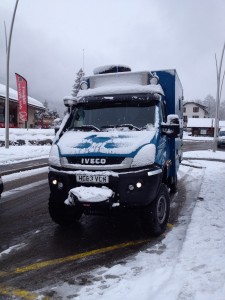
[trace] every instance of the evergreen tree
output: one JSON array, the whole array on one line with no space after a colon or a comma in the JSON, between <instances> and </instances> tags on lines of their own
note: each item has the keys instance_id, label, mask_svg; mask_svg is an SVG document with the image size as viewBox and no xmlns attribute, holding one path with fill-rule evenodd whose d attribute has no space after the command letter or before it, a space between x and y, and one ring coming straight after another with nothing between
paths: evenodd
<instances>
[{"instance_id":1,"label":"evergreen tree","mask_svg":"<svg viewBox=\"0 0 225 300\"><path fill-rule=\"evenodd\" d=\"M72 88L72 96L75 97L76 97L80 89L80 84L82 81L83 75L84 77L84 73L82 69L82 68L77 72L76 76L77 74L77 76L75 80L75 82Z\"/></svg>"},{"instance_id":2,"label":"evergreen tree","mask_svg":"<svg viewBox=\"0 0 225 300\"><path fill-rule=\"evenodd\" d=\"M49 107L48 102L46 99L43 104L46 109L47 111Z\"/></svg>"}]
</instances>

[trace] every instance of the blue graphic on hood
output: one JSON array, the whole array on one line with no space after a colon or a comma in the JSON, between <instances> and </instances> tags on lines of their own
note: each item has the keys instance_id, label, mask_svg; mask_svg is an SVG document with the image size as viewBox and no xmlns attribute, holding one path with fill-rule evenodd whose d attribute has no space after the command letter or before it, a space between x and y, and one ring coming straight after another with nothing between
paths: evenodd
<instances>
[{"instance_id":1,"label":"blue graphic on hood","mask_svg":"<svg viewBox=\"0 0 225 300\"><path fill-rule=\"evenodd\" d=\"M85 148L89 148L93 143L95 144L99 144L107 143L104 146L104 147L108 149L118 148L119 144L114 142L112 142L112 137L101 137L97 135L92 135L85 138L84 137L85 143L84 141L76 146L75 148L83 149ZM127 137L123 135L119 135L118 138L123 139L124 139ZM110 142L108 143L105 142Z\"/></svg>"},{"instance_id":2,"label":"blue graphic on hood","mask_svg":"<svg viewBox=\"0 0 225 300\"><path fill-rule=\"evenodd\" d=\"M76 135L71 132L65 133L61 138L57 144L59 149L60 156L84 156L104 156L106 155L111 156L115 156L134 157L141 148L146 145L150 143L155 144L156 138L155 136L156 132L154 131L146 131L142 132L122 133L117 134L108 132L108 133L93 134L89 135L87 133Z\"/></svg>"}]
</instances>

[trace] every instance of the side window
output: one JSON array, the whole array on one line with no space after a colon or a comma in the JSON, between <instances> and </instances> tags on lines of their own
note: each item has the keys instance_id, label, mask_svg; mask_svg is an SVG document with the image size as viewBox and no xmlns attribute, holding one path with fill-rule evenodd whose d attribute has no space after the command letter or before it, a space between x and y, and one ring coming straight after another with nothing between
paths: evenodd
<instances>
[{"instance_id":1,"label":"side window","mask_svg":"<svg viewBox=\"0 0 225 300\"><path fill-rule=\"evenodd\" d=\"M163 99L161 102L162 119L164 123L165 122L167 121L166 114L166 109L165 102Z\"/></svg>"},{"instance_id":2,"label":"side window","mask_svg":"<svg viewBox=\"0 0 225 300\"><path fill-rule=\"evenodd\" d=\"M199 107L193 107L193 112L199 112Z\"/></svg>"}]
</instances>

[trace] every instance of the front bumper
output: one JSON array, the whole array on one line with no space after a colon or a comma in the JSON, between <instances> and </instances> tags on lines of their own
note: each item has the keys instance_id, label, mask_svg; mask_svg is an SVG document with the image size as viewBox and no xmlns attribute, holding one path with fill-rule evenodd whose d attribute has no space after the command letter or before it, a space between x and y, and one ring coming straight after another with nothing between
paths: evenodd
<instances>
[{"instance_id":1,"label":"front bumper","mask_svg":"<svg viewBox=\"0 0 225 300\"><path fill-rule=\"evenodd\" d=\"M58 170L51 167L49 173L49 184L51 192L57 196L61 195L62 198L67 199L70 190L76 187L83 186L87 187L90 186L94 186L98 187L105 186L113 191L113 196L104 203L82 203L83 207L88 206L101 207L105 205L112 207L120 206L121 207L138 207L145 206L152 202L155 198L157 194L160 184L162 180L162 170L158 166L154 165L150 167L145 169L133 170L133 169L126 172L112 172L111 176L109 171L109 179L108 183L102 184L87 183L83 183L77 182L76 177L76 173L80 171L66 171ZM96 174L101 174L101 171L96 171Z\"/></svg>"}]
</instances>

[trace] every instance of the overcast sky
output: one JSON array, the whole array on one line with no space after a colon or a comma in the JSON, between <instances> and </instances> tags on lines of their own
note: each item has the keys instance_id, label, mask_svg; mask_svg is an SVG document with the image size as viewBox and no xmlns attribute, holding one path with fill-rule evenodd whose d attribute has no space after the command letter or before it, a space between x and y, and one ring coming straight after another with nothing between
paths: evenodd
<instances>
[{"instance_id":1,"label":"overcast sky","mask_svg":"<svg viewBox=\"0 0 225 300\"><path fill-rule=\"evenodd\" d=\"M55 103L55 107L63 106L62 97L70 95L76 74L83 65L83 52L84 54L84 70L86 75L91 75L94 68L102 65L115 64L124 64L130 66L133 71L168 69L176 69L183 85L185 100L203 99L209 94L216 98L216 76L215 53L220 60L223 45L225 41L225 0L85 0L19 0L12 39L10 69L10 86L16 89L15 72L20 74L28 80L29 96L41 101L47 100L51 103ZM0 83L6 83L5 72L6 66L4 19L9 34L10 24L16 0L0 0ZM221 100L225 100L225 88Z\"/></svg>"}]
</instances>

